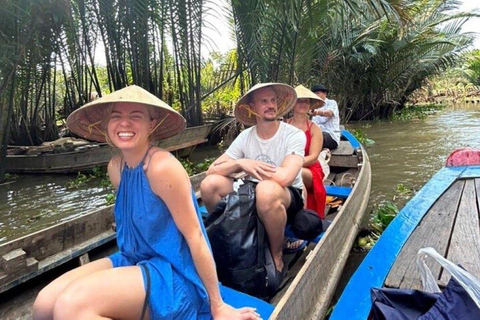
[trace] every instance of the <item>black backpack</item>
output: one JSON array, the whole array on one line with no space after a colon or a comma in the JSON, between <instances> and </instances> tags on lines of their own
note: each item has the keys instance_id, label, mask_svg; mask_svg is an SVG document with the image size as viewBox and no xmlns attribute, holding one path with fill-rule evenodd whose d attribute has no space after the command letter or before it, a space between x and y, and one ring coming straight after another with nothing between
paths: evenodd
<instances>
[{"instance_id":1,"label":"black backpack","mask_svg":"<svg viewBox=\"0 0 480 320\"><path fill-rule=\"evenodd\" d=\"M217 203L215 211L204 221L216 264L219 279L224 285L240 291L263 299L267 299L273 296L277 290L278 286L275 275L275 265L269 249L266 231L257 214L255 202L255 183L246 180L245 183L239 187L238 192L232 192Z\"/></svg>"}]
</instances>

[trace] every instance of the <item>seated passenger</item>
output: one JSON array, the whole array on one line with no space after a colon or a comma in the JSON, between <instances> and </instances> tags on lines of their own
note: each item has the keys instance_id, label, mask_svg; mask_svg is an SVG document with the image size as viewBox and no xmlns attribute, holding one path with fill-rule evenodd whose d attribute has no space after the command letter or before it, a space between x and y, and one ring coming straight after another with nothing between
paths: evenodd
<instances>
[{"instance_id":1,"label":"seated passenger","mask_svg":"<svg viewBox=\"0 0 480 320\"><path fill-rule=\"evenodd\" d=\"M152 140L166 138L179 133L185 128L185 119L164 102L140 87L130 86L94 101L73 112L66 120L70 130L85 138L102 142L107 141L119 149L120 155L113 158L108 165L108 174L117 192L115 207L118 252L108 257L91 262L66 273L55 280L43 289L34 301L33 319L213 319L259 319L258 314L251 308L235 309L224 303L220 293L214 261L210 252L198 205L187 174L179 161L168 152L152 145Z\"/></svg>"},{"instance_id":2,"label":"seated passenger","mask_svg":"<svg viewBox=\"0 0 480 320\"><path fill-rule=\"evenodd\" d=\"M201 185L202 198L208 211L212 212L217 202L224 196L233 191L231 174L243 171L248 175L248 179L258 182L256 189L256 205L258 214L267 232L270 248L277 271L277 283L281 283L287 271L282 259L284 232L287 220L287 216L294 215L303 208L301 169L304 161L305 136L299 129L278 120L294 106L296 98L296 94L293 88L285 84L271 83L256 84L236 103L235 112L236 119L247 126L253 126L240 133L225 153L212 163Z\"/></svg>"},{"instance_id":3,"label":"seated passenger","mask_svg":"<svg viewBox=\"0 0 480 320\"><path fill-rule=\"evenodd\" d=\"M308 119L308 112L312 109L322 106L325 102L312 92L300 84L295 89L297 96L297 100L293 112L293 117L287 120L288 123L305 132L306 137L305 154L305 159L302 170L302 179L307 192L307 209L314 210L323 219L326 201L326 191L323 183L324 173L318 159L322 146L323 139L321 129Z\"/></svg>"},{"instance_id":4,"label":"seated passenger","mask_svg":"<svg viewBox=\"0 0 480 320\"><path fill-rule=\"evenodd\" d=\"M311 89L316 95L325 101L325 105L322 107L317 109L312 112L312 121L318 125L319 125L322 130L323 136L323 148L327 148L331 150L336 149L340 141L340 133L341 135L340 126L339 109L336 101L326 98L329 91L323 84L315 84Z\"/></svg>"}]
</instances>

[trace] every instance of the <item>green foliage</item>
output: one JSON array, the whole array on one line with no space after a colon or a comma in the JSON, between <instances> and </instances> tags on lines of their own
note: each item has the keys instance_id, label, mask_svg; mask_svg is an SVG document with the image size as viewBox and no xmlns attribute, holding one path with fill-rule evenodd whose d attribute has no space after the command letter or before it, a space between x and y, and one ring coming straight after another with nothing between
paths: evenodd
<instances>
[{"instance_id":1,"label":"green foliage","mask_svg":"<svg viewBox=\"0 0 480 320\"><path fill-rule=\"evenodd\" d=\"M392 202L386 202L378 207L374 212L372 222L370 225L373 229L381 234L386 228L398 213L398 209L396 205Z\"/></svg>"},{"instance_id":2,"label":"green foliage","mask_svg":"<svg viewBox=\"0 0 480 320\"><path fill-rule=\"evenodd\" d=\"M331 94L340 106L343 121L382 118L387 118L396 107L404 104L406 99L415 89L420 88L427 77L441 73L458 61L459 55L472 41L472 36L460 34L461 27L469 17L474 17L475 13L451 13L459 4L454 0L399 1L391 2L378 0L368 1L296 1L290 2L270 0L256 1L233 1L234 22L239 44L239 61L244 61L253 82L281 82L310 85L316 82L322 82L331 89Z\"/></svg>"},{"instance_id":3,"label":"green foliage","mask_svg":"<svg viewBox=\"0 0 480 320\"><path fill-rule=\"evenodd\" d=\"M406 187L403 183L399 183L398 185L397 183L396 190L397 192L404 195L411 195L413 192L410 188Z\"/></svg>"},{"instance_id":4,"label":"green foliage","mask_svg":"<svg viewBox=\"0 0 480 320\"><path fill-rule=\"evenodd\" d=\"M181 159L179 160L189 176L190 176L206 171L216 158L208 158L204 161L196 164L187 159Z\"/></svg>"},{"instance_id":5,"label":"green foliage","mask_svg":"<svg viewBox=\"0 0 480 320\"><path fill-rule=\"evenodd\" d=\"M7 173L5 173L4 178L4 182L15 181L18 176L18 175Z\"/></svg>"},{"instance_id":6,"label":"green foliage","mask_svg":"<svg viewBox=\"0 0 480 320\"><path fill-rule=\"evenodd\" d=\"M115 203L116 197L115 193L110 193L105 196L106 204L109 205L113 205Z\"/></svg>"},{"instance_id":7,"label":"green foliage","mask_svg":"<svg viewBox=\"0 0 480 320\"><path fill-rule=\"evenodd\" d=\"M382 204L377 208L373 212L370 224L368 226L368 232L364 233L364 234L357 237L355 248L357 250L370 250L390 223L395 217L399 211L396 205L392 202L387 202Z\"/></svg>"},{"instance_id":8,"label":"green foliage","mask_svg":"<svg viewBox=\"0 0 480 320\"><path fill-rule=\"evenodd\" d=\"M67 183L67 189L77 189L92 181L97 180L99 185L104 188L109 189L113 189L113 187L108 176L105 168L99 167L93 167L90 173L87 174L80 172L77 173L77 177Z\"/></svg>"},{"instance_id":9,"label":"green foliage","mask_svg":"<svg viewBox=\"0 0 480 320\"><path fill-rule=\"evenodd\" d=\"M472 84L476 86L480 86L480 49L476 49L471 51L466 54L466 71L468 75L468 77Z\"/></svg>"},{"instance_id":10,"label":"green foliage","mask_svg":"<svg viewBox=\"0 0 480 320\"><path fill-rule=\"evenodd\" d=\"M414 119L425 119L428 115L433 113L444 108L444 105L434 104L427 104L425 105L411 105L407 106L399 111L392 114L391 119L395 121L406 121Z\"/></svg>"},{"instance_id":11,"label":"green foliage","mask_svg":"<svg viewBox=\"0 0 480 320\"><path fill-rule=\"evenodd\" d=\"M366 133L364 133L361 129L355 128L352 133L358 141L367 147L371 146L375 144L375 141L372 139L368 138Z\"/></svg>"}]
</instances>

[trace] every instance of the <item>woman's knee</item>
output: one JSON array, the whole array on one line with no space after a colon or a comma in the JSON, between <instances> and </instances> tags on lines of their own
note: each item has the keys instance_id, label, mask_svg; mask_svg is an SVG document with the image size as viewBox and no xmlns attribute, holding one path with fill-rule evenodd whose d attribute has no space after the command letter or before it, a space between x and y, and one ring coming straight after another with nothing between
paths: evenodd
<instances>
[{"instance_id":1,"label":"woman's knee","mask_svg":"<svg viewBox=\"0 0 480 320\"><path fill-rule=\"evenodd\" d=\"M72 283L59 295L54 304L53 313L55 319L79 319L88 309L89 304L88 300L91 295L90 289L88 285L86 285L81 281L75 281Z\"/></svg>"},{"instance_id":2,"label":"woman's knee","mask_svg":"<svg viewBox=\"0 0 480 320\"><path fill-rule=\"evenodd\" d=\"M33 307L33 319L38 320L53 319L53 311L56 299L58 295L56 291L51 284L41 290L38 294L34 302Z\"/></svg>"}]
</instances>

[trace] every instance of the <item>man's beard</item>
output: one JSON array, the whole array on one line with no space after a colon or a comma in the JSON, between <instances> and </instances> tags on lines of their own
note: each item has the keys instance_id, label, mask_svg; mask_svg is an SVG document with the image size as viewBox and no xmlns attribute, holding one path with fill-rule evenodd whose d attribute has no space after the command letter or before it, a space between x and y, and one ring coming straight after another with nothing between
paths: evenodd
<instances>
[{"instance_id":1,"label":"man's beard","mask_svg":"<svg viewBox=\"0 0 480 320\"><path fill-rule=\"evenodd\" d=\"M273 111L275 112L275 116L271 117L267 116L264 116L264 121L271 122L276 121L278 117L276 110L272 109L267 111Z\"/></svg>"}]
</instances>

